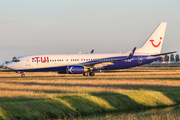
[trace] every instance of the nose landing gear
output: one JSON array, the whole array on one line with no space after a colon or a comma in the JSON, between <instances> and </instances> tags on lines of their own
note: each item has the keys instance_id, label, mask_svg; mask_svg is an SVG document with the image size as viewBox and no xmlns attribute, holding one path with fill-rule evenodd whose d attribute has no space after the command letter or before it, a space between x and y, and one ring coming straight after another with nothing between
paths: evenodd
<instances>
[{"instance_id":1,"label":"nose landing gear","mask_svg":"<svg viewBox=\"0 0 180 120\"><path fill-rule=\"evenodd\" d=\"M21 77L25 77L25 74L21 74Z\"/></svg>"},{"instance_id":2,"label":"nose landing gear","mask_svg":"<svg viewBox=\"0 0 180 120\"><path fill-rule=\"evenodd\" d=\"M21 75L21 77L25 77L25 75L23 71L16 71L16 73L20 73Z\"/></svg>"}]
</instances>

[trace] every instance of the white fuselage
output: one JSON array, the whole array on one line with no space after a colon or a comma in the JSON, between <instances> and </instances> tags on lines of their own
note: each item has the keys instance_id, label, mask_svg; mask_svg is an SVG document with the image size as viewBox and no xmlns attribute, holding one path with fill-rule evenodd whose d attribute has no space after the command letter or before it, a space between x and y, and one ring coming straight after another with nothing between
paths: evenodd
<instances>
[{"instance_id":1,"label":"white fuselage","mask_svg":"<svg viewBox=\"0 0 180 120\"><path fill-rule=\"evenodd\" d=\"M64 66L77 65L81 65L79 64L90 62L95 60L104 61L108 59L115 59L115 57L127 56L129 54L57 54L51 55L53 54L48 54L46 55L35 55L23 56L16 59L20 61L14 62L10 63L12 64L7 65L8 68L15 70L35 69L41 68L58 67Z\"/></svg>"}]
</instances>

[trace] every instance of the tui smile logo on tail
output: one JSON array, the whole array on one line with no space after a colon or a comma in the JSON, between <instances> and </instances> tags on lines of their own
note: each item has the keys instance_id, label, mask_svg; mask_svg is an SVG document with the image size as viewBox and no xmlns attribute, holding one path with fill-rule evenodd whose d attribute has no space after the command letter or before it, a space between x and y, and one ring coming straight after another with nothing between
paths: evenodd
<instances>
[{"instance_id":1,"label":"tui smile logo on tail","mask_svg":"<svg viewBox=\"0 0 180 120\"><path fill-rule=\"evenodd\" d=\"M161 41L158 41L160 42L156 45L154 44L154 40L150 40L150 41L154 47L159 47L159 46L161 43ZM160 37L160 40L163 40L162 39L162 37Z\"/></svg>"}]
</instances>

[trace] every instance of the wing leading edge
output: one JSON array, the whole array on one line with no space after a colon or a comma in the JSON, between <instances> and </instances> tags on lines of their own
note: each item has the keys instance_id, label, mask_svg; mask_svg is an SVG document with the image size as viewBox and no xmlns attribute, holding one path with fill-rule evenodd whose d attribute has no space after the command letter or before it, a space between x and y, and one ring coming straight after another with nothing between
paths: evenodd
<instances>
[{"instance_id":1,"label":"wing leading edge","mask_svg":"<svg viewBox=\"0 0 180 120\"><path fill-rule=\"evenodd\" d=\"M109 59L104 61L94 61L93 63L93 61L90 63L81 64L83 65L83 66L91 68L98 66L100 65L98 64L102 64L102 66L106 65L104 66L112 64L112 62L123 61L124 60L131 59L133 56L135 52L136 48L137 47L135 47L126 58L116 59L112 59L114 60Z\"/></svg>"}]
</instances>

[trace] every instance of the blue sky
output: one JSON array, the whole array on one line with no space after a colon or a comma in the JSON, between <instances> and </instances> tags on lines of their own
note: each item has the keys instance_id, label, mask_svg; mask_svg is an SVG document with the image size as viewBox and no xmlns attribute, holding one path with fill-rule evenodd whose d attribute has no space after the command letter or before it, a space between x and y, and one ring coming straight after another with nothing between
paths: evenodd
<instances>
[{"instance_id":1,"label":"blue sky","mask_svg":"<svg viewBox=\"0 0 180 120\"><path fill-rule=\"evenodd\" d=\"M162 52L180 51L180 0L106 0L36 0L0 0L0 42L1 40L0 49L0 62L11 60L14 56L18 57L19 56L32 54L75 53L88 53L93 49L95 49L95 53L106 53L125 52L131 50L135 47L140 47L146 40L160 22L168 22L167 26Z\"/></svg>"}]
</instances>

